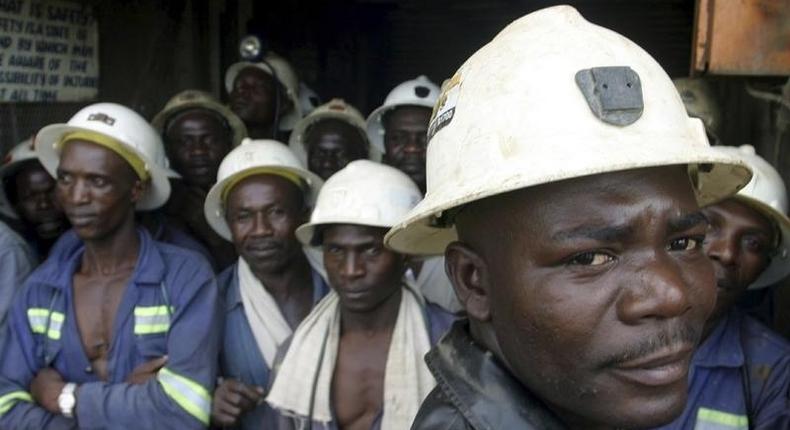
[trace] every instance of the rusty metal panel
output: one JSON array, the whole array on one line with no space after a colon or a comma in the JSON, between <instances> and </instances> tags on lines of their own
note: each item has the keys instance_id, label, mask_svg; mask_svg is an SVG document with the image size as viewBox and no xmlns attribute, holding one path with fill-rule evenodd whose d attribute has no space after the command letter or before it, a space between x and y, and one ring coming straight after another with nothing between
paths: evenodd
<instances>
[{"instance_id":1,"label":"rusty metal panel","mask_svg":"<svg viewBox=\"0 0 790 430\"><path fill-rule=\"evenodd\" d=\"M697 0L694 37L694 44L692 52L692 74L745 75L790 75L790 0Z\"/></svg>"}]
</instances>

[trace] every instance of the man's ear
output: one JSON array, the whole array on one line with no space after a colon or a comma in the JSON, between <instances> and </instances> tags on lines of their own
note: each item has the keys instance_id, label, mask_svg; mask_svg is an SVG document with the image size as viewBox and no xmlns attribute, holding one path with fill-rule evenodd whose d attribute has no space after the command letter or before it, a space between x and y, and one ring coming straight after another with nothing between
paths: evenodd
<instances>
[{"instance_id":1,"label":"man's ear","mask_svg":"<svg viewBox=\"0 0 790 430\"><path fill-rule=\"evenodd\" d=\"M138 179L134 181L131 190L131 197L132 201L135 205L139 202L147 188L150 184L150 180L144 181Z\"/></svg>"},{"instance_id":2,"label":"man's ear","mask_svg":"<svg viewBox=\"0 0 790 430\"><path fill-rule=\"evenodd\" d=\"M480 322L487 322L491 318L487 264L478 253L466 244L457 241L448 245L445 252L445 269L450 280L453 285L459 301L465 309L469 317Z\"/></svg>"}]
</instances>

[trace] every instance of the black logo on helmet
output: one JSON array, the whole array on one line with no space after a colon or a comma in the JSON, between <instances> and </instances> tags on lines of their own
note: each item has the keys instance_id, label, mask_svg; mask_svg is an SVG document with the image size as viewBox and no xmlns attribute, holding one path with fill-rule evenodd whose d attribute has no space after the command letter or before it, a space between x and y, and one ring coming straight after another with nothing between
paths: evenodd
<instances>
[{"instance_id":1,"label":"black logo on helmet","mask_svg":"<svg viewBox=\"0 0 790 430\"><path fill-rule=\"evenodd\" d=\"M414 89L415 95L420 98L424 98L428 96L430 93L430 89L424 86L416 86Z\"/></svg>"},{"instance_id":2,"label":"black logo on helmet","mask_svg":"<svg viewBox=\"0 0 790 430\"><path fill-rule=\"evenodd\" d=\"M105 123L105 124L110 126L114 125L115 121L115 119L103 113L97 113L89 115L88 120L89 121L99 121Z\"/></svg>"}]
</instances>

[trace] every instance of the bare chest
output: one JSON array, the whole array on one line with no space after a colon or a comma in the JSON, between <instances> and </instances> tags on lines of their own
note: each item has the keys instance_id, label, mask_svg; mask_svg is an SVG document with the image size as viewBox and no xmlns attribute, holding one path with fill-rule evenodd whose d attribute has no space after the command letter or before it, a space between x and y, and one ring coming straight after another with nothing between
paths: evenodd
<instances>
[{"instance_id":1,"label":"bare chest","mask_svg":"<svg viewBox=\"0 0 790 430\"><path fill-rule=\"evenodd\" d=\"M333 404L339 427L345 430L369 430L376 417L382 408L385 375L390 336L382 336L371 338L359 338L344 340L340 342L332 386L332 394Z\"/></svg>"},{"instance_id":2,"label":"bare chest","mask_svg":"<svg viewBox=\"0 0 790 430\"><path fill-rule=\"evenodd\" d=\"M108 276L88 276L76 274L74 278L74 305L77 324L84 351L94 371L100 379L106 380L108 375L107 366L115 319L132 271Z\"/></svg>"}]
</instances>

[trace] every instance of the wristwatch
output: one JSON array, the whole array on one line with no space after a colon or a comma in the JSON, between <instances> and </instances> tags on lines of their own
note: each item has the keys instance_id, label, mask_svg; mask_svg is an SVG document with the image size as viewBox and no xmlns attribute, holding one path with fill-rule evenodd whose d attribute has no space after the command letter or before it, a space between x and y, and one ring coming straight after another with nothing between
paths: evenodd
<instances>
[{"instance_id":1,"label":"wristwatch","mask_svg":"<svg viewBox=\"0 0 790 430\"><path fill-rule=\"evenodd\" d=\"M58 397L58 406L63 416L69 418L73 418L73 413L76 403L75 392L78 384L72 383L67 383L63 388L61 392Z\"/></svg>"}]
</instances>

